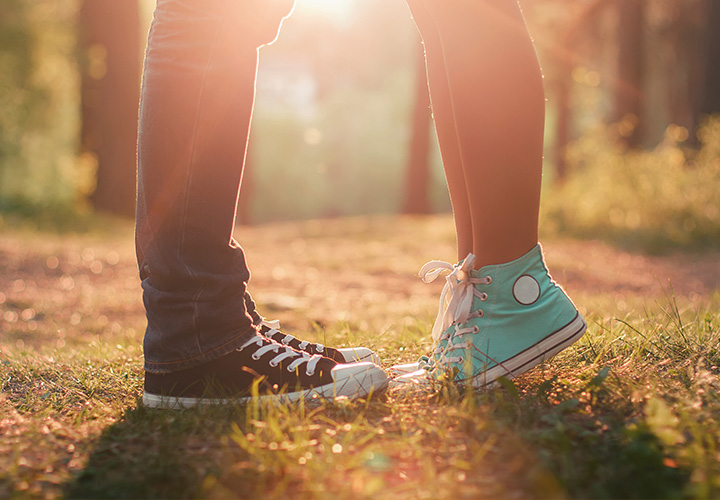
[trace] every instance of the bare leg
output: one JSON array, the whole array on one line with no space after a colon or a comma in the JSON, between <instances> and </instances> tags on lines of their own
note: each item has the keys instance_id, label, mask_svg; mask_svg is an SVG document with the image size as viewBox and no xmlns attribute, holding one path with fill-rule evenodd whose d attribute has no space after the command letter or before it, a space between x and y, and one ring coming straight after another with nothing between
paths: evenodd
<instances>
[{"instance_id":1,"label":"bare leg","mask_svg":"<svg viewBox=\"0 0 720 500\"><path fill-rule=\"evenodd\" d=\"M431 356L416 365L400 366L395 383L418 383L425 379L447 378L484 388L502 376L516 377L571 345L583 335L587 324L567 296L549 276L537 238L544 124L544 98L541 72L517 0L407 0L426 44L428 75L435 118L456 220L470 220L474 261L467 259L461 267L433 260L421 269L423 280L432 281L443 269L452 272L441 295L440 308L433 330L434 346ZM471 265L483 271L469 272Z\"/></svg>"},{"instance_id":2,"label":"bare leg","mask_svg":"<svg viewBox=\"0 0 720 500\"><path fill-rule=\"evenodd\" d=\"M464 259L473 249L473 231L470 207L456 129L448 80L438 31L430 12L425 5L425 0L407 0L414 19L422 37L425 49L428 82L430 90L433 115L454 215L457 240L458 259Z\"/></svg>"},{"instance_id":3,"label":"bare leg","mask_svg":"<svg viewBox=\"0 0 720 500\"><path fill-rule=\"evenodd\" d=\"M428 55L429 79L441 148L452 148L452 135L456 137L463 172L472 228L472 251L477 257L476 268L491 264L505 263L521 257L536 244L540 192L544 122L544 94L541 74L534 49L516 0L413 0L413 4L421 2L430 14L437 32L430 36L425 35L430 23L420 23ZM452 162L446 172L453 201L464 197ZM447 98L436 99L436 90L442 90L443 68L448 88L451 113L440 108L448 105ZM462 211L464 205L454 202L453 206L462 221L468 218ZM448 114L454 117L454 127L449 124ZM413 13L421 11L415 6Z\"/></svg>"}]
</instances>

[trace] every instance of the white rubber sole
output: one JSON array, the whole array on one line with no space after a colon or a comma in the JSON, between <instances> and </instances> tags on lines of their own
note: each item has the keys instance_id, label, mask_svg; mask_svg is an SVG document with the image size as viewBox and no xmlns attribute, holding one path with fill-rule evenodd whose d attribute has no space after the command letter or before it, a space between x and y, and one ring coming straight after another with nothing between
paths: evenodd
<instances>
[{"instance_id":1,"label":"white rubber sole","mask_svg":"<svg viewBox=\"0 0 720 500\"><path fill-rule=\"evenodd\" d=\"M458 380L459 384L470 384L477 388L487 388L496 383L497 379L501 377L512 379L528 371L539 364L551 358L580 339L588 328L582 316L578 313L571 322L542 340L499 365L494 366L470 379ZM433 381L424 368L412 372L402 371L411 369L413 364L408 364L390 368L390 373L401 373L401 375L391 381L390 387L394 387L409 383L420 384Z\"/></svg>"},{"instance_id":2,"label":"white rubber sole","mask_svg":"<svg viewBox=\"0 0 720 500\"><path fill-rule=\"evenodd\" d=\"M273 395L263 395L256 398L251 397L224 398L184 397L160 395L143 392L143 405L150 408L176 410L204 405L246 404L253 400L283 404L293 403L304 399L308 401L330 400L342 397L353 399L379 393L386 389L389 381L386 373L378 366L372 363L365 362L345 365L338 365L332 371L335 382L310 389Z\"/></svg>"},{"instance_id":3,"label":"white rubber sole","mask_svg":"<svg viewBox=\"0 0 720 500\"><path fill-rule=\"evenodd\" d=\"M389 368L388 372L391 377L397 377L413 373L421 370L419 361L413 363L401 364L395 365Z\"/></svg>"}]
</instances>

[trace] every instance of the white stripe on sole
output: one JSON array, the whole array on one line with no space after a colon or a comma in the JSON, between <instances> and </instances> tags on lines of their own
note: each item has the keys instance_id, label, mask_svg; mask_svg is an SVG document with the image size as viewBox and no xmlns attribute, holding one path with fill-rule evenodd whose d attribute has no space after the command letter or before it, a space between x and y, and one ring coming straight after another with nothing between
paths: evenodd
<instances>
[{"instance_id":1,"label":"white stripe on sole","mask_svg":"<svg viewBox=\"0 0 720 500\"><path fill-rule=\"evenodd\" d=\"M494 366L488 370L474 377L471 384L475 387L486 387L495 383L498 378L503 377L512 379L528 371L539 364L551 358L581 338L588 327L579 312L570 323L541 341L499 365Z\"/></svg>"},{"instance_id":2,"label":"white stripe on sole","mask_svg":"<svg viewBox=\"0 0 720 500\"><path fill-rule=\"evenodd\" d=\"M388 380L384 371L375 365L365 370L329 384L309 389L279 394L263 395L256 398L259 402L272 402L280 404L288 404L304 399L310 401L330 399L341 397L353 399L381 392L387 388ZM150 408L176 410L202 405L245 404L253 400L252 396L229 398L182 397L161 395L144 392L143 397L143 405Z\"/></svg>"},{"instance_id":3,"label":"white stripe on sole","mask_svg":"<svg viewBox=\"0 0 720 500\"><path fill-rule=\"evenodd\" d=\"M460 384L470 383L477 388L489 388L496 384L498 378L504 377L512 379L528 371L542 362L551 358L580 339L588 327L579 312L572 321L564 327L553 333L539 342L499 365L494 366L470 379L456 381ZM425 369L417 369L419 364L412 363L404 365L399 365L390 369L391 374L399 376L391 381L390 387L398 387L408 383L424 385L434 381Z\"/></svg>"}]
</instances>

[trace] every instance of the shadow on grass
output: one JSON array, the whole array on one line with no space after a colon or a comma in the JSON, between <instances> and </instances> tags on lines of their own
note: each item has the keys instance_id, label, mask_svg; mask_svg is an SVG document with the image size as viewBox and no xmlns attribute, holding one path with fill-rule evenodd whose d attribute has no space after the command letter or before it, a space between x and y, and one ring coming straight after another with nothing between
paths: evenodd
<instances>
[{"instance_id":1,"label":"shadow on grass","mask_svg":"<svg viewBox=\"0 0 720 500\"><path fill-rule=\"evenodd\" d=\"M137 408L128 410L117 423L107 428L101 436L84 469L65 487L65 498L87 498L108 499L131 498L200 498L203 494L203 486L209 479L222 473L218 465L223 452L222 436L229 433L231 423L245 424L245 408L232 406L189 410L178 412L151 410L139 404Z\"/></svg>"},{"instance_id":2,"label":"shadow on grass","mask_svg":"<svg viewBox=\"0 0 720 500\"><path fill-rule=\"evenodd\" d=\"M528 498L680 498L686 495L690 473L676 465L656 435L639 419L627 415L624 410L603 404L600 397L592 407L571 397L549 404L543 383L521 396L509 381L504 388L487 395L474 396L483 404L470 411L462 396L436 399L428 405L428 414L435 410L458 413L468 429L462 440L503 443L480 461L469 464L479 477L489 465L495 481ZM65 489L66 498L203 498L221 491L236 498L250 498L264 493L273 497L273 486L286 480L296 485L295 492L304 497L319 496L303 492L302 482L324 479L307 477L296 469L284 467L260 467L227 438L236 423L236 429L247 429L246 407L239 406L193 409L180 412L149 410L140 406L126 412L121 420L104 431L86 466ZM384 436L387 455L399 471L403 466L393 458L392 450L402 448L407 437L388 429ZM349 498L352 470L349 475L324 493L339 487L347 491L334 491L338 498ZM373 426L382 427L390 414L381 412L373 416ZM402 498L412 498L411 493L422 491L426 485L413 483ZM425 453L432 455L437 451L429 445L425 443ZM488 490L478 482L477 496ZM473 420L484 420L487 425L475 426ZM456 487L448 483L448 498ZM518 469L518 458L525 464ZM422 408L414 416L422 416ZM242 461L242 468L233 467ZM438 471L432 476L439 480Z\"/></svg>"},{"instance_id":3,"label":"shadow on grass","mask_svg":"<svg viewBox=\"0 0 720 500\"><path fill-rule=\"evenodd\" d=\"M647 424L641 408L628 401L620 403L606 393L603 385L610 369L603 369L584 386L577 387L561 398L548 395L562 384L554 378L527 389L527 393L521 397L512 381L500 380L504 387L493 405L493 418L500 426L517 433L527 450L531 450L569 498L637 498L670 499L687 497L691 472L677 465L669 450ZM534 491L533 497L546 498L542 491Z\"/></svg>"},{"instance_id":4,"label":"shadow on grass","mask_svg":"<svg viewBox=\"0 0 720 500\"><path fill-rule=\"evenodd\" d=\"M546 426L532 433L524 432L523 439L537 451L541 461L555 476L570 498L639 498L668 499L683 498L690 473L676 466L666 454L659 439L644 424L633 424L629 426L619 423L598 425L597 416L590 415L566 417L549 412L544 419Z\"/></svg>"}]
</instances>

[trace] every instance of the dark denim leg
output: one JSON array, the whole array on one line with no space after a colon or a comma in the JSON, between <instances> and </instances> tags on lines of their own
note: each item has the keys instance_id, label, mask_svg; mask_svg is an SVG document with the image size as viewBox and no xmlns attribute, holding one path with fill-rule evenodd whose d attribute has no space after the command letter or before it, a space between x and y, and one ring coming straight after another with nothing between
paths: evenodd
<instances>
[{"instance_id":1,"label":"dark denim leg","mask_svg":"<svg viewBox=\"0 0 720 500\"><path fill-rule=\"evenodd\" d=\"M231 238L252 110L257 63L257 47L274 35L285 12L265 6L288 0L159 0L150 32L145 64L140 114L138 153L138 192L136 245L148 325L144 341L145 370L156 373L166 373L198 365L229 353L254 334L254 305L245 292L249 275L242 248Z\"/></svg>"},{"instance_id":2,"label":"dark denim leg","mask_svg":"<svg viewBox=\"0 0 720 500\"><path fill-rule=\"evenodd\" d=\"M263 318L256 310L256 306L249 292L246 291L244 298L246 310L250 316L254 325L258 326L262 322Z\"/></svg>"}]
</instances>

